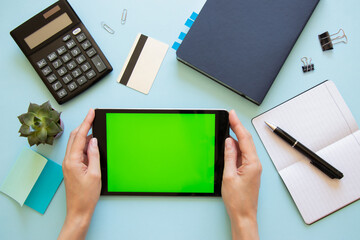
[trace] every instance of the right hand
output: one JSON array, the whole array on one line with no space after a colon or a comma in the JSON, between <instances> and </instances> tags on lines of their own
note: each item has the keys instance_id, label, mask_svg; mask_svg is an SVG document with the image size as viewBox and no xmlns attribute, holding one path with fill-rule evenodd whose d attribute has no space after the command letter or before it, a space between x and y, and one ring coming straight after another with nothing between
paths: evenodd
<instances>
[{"instance_id":1,"label":"right hand","mask_svg":"<svg viewBox=\"0 0 360 240\"><path fill-rule=\"evenodd\" d=\"M226 139L225 146L225 163L223 175L222 190L222 197L231 221L233 239L254 239L259 238L257 227L257 210L260 180L262 169L251 134L248 132L237 117L233 109L229 114L229 120L231 129L233 130L238 140L237 141L230 137Z\"/></svg>"},{"instance_id":2,"label":"right hand","mask_svg":"<svg viewBox=\"0 0 360 240\"><path fill-rule=\"evenodd\" d=\"M69 139L63 163L63 170L66 194L67 210L66 218L62 229L58 239L85 239L86 234L95 208L100 196L101 185L100 157L97 139L88 134L93 122L95 115L94 110L90 109L83 123L71 133Z\"/></svg>"}]
</instances>

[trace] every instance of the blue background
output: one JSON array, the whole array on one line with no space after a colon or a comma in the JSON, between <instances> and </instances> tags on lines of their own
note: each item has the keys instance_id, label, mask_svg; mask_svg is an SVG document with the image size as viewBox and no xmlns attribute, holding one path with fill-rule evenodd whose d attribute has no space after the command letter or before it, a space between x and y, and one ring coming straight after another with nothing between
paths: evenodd
<instances>
[{"instance_id":1,"label":"blue background","mask_svg":"<svg viewBox=\"0 0 360 240\"><path fill-rule=\"evenodd\" d=\"M199 12L205 1L179 0L168 1L164 0L114 0L96 1L74 0L69 1L114 68L113 72L89 90L62 106L58 105L9 34L10 31L54 2L53 1L13 0L3 1L0 10L0 39L1 55L0 59L1 79L0 84L1 134L0 183L4 180L19 152L27 143L27 139L18 137L19 122L17 116L26 111L30 102L41 103L49 100L55 109L62 111L62 118L65 124L65 134L51 146L41 146L32 148L58 163L62 163L70 132L79 125L90 108L216 108L235 109L240 119L253 136L263 167L258 212L259 231L261 239L358 239L360 235L359 221L360 217L360 203L356 202L337 212L309 226L304 223L294 203L250 123L253 117L315 85L327 79L334 81L356 119L360 123L359 93L360 87L359 70L360 40L360 1L352 0L345 1L321 0L290 54L261 106L257 106L176 60L175 51L170 48L181 32L187 30L184 24L193 11ZM205 239L210 240L231 239L230 222L221 198L165 197L132 197L111 196L101 197L94 214L87 239ZM55 239L59 233L65 218L66 210L65 189L62 183L46 213L42 215L27 207L22 208L14 201L4 195L0 195L0 239ZM169 50L148 96L115 82L138 32L169 44ZM334 33L343 27L349 39L348 44L337 44L332 51L322 52L317 35L324 32ZM301 69L302 64L300 60L303 56L314 59L315 71L304 74ZM101 27L102 20L116 31L112 36ZM126 25L121 25L121 15L124 8L128 10ZM260 71L262 66L252 66Z\"/></svg>"}]
</instances>

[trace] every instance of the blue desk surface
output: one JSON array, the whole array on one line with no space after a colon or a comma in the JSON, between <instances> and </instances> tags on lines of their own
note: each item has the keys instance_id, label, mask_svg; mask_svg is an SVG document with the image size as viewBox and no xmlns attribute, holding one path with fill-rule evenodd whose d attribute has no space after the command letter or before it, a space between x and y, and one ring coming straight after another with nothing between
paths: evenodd
<instances>
[{"instance_id":1,"label":"blue desk surface","mask_svg":"<svg viewBox=\"0 0 360 240\"><path fill-rule=\"evenodd\" d=\"M54 146L40 146L33 149L61 164L70 132L81 123L89 108L216 108L235 109L239 117L252 134L263 166L263 171L258 210L259 231L262 239L358 239L360 234L359 222L360 218L360 202L356 202L310 226L304 223L294 203L254 130L251 124L251 119L260 113L327 79L334 81L353 113L356 120L360 123L359 93L360 87L359 71L360 67L360 27L360 2L355 0L342 1L328 0L321 0L285 63L261 106L257 106L211 80L176 60L175 52L171 47L181 31L187 30L184 24L193 11L199 12L205 1L201 0L196 1L188 0L177 1L155 0L150 1L130 0L85 1L81 0L73 0L69 1L97 42L114 68L113 72L89 90L62 106L57 104L9 34L10 31L52 3L50 0L38 1L11 0L3 2L0 12L0 46L1 50L0 65L1 71L0 92L1 98L0 107L1 111L0 182L4 180L21 149L28 144L26 139L18 137L19 122L16 117L27 110L29 102L41 103L50 100L55 109L62 111L62 118L65 123L65 131L62 137L56 141ZM88 234L88 239L205 239L209 240L230 239L230 223L221 198L167 197L111 197L100 197ZM18 204L0 193L0 239L55 239L60 232L66 212L65 189L63 182L44 216L25 206L21 208ZM169 49L149 95L145 95L117 83L116 80L136 36L140 32L169 44ZM318 39L318 34L327 31L334 33L343 27L349 39L348 44L337 44L332 51L322 52ZM304 74L301 69L302 64L300 60L304 56L312 58L316 71ZM102 20L115 30L115 35L108 34L101 26ZM121 25L121 15L124 8L128 10L126 25ZM253 66L260 71L262 66Z\"/></svg>"}]
</instances>

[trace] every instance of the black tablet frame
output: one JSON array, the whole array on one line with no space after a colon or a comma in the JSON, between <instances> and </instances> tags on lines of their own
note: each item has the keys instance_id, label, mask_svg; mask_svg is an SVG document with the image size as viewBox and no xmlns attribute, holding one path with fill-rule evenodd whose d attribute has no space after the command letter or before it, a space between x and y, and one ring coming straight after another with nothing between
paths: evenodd
<instances>
[{"instance_id":1,"label":"black tablet frame","mask_svg":"<svg viewBox=\"0 0 360 240\"><path fill-rule=\"evenodd\" d=\"M221 188L224 164L224 154L225 140L229 135L229 119L227 110L203 110L181 109L95 109L95 118L93 124L93 136L97 138L100 154L101 175L102 183L101 195L125 195L148 196L221 196ZM106 113L160 113L201 114L215 114L215 154L214 159L215 163L214 182L214 193L201 193L191 192L187 193L165 192L108 192L107 169L107 153L106 130Z\"/></svg>"}]
</instances>

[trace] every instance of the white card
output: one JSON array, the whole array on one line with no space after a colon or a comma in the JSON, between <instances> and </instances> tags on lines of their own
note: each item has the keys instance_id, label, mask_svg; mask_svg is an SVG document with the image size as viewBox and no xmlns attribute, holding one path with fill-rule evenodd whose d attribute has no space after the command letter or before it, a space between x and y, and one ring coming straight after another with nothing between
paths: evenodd
<instances>
[{"instance_id":1,"label":"white card","mask_svg":"<svg viewBox=\"0 0 360 240\"><path fill-rule=\"evenodd\" d=\"M127 58L120 74L117 81L122 84L141 92L145 94L148 94L154 81L159 69L168 49L168 45L152 38L146 36L142 34L138 34Z\"/></svg>"}]
</instances>

